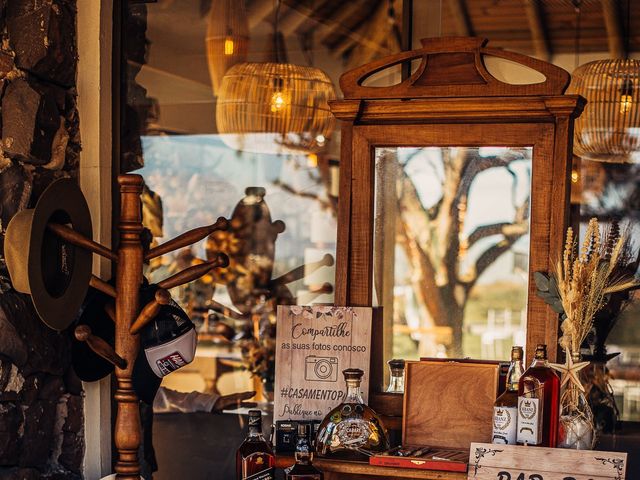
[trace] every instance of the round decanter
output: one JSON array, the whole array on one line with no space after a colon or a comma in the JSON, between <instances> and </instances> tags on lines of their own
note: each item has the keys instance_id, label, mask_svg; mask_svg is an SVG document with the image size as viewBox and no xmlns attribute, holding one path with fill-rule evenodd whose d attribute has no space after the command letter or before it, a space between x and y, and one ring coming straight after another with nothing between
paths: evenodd
<instances>
[{"instance_id":1,"label":"round decanter","mask_svg":"<svg viewBox=\"0 0 640 480\"><path fill-rule=\"evenodd\" d=\"M354 460L367 460L372 454L385 451L389 449L388 435L383 423L374 410L365 404L361 396L360 385L364 372L359 369L345 369L343 373L347 387L345 400L328 414L321 423L316 440L316 447L318 455Z\"/></svg>"}]
</instances>

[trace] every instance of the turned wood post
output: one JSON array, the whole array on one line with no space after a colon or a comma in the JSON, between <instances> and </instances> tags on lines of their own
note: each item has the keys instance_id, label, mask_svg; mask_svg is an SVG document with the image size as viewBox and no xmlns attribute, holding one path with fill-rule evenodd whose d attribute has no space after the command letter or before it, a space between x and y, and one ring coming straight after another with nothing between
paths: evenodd
<instances>
[{"instance_id":1,"label":"turned wood post","mask_svg":"<svg viewBox=\"0 0 640 480\"><path fill-rule=\"evenodd\" d=\"M129 330L140 310L138 293L142 283L143 249L141 241L142 225L140 197L143 181L140 175L127 174L118 176L121 199L121 212L118 227L119 232L118 261L116 280L116 321L115 352L127 362L126 369L116 368L117 389L114 397L117 403L117 413L115 425L114 438L117 454L117 462L115 468L118 480L139 480L138 450L141 440L141 430L138 399L132 385L132 371L139 347L138 336L129 334Z\"/></svg>"}]
</instances>

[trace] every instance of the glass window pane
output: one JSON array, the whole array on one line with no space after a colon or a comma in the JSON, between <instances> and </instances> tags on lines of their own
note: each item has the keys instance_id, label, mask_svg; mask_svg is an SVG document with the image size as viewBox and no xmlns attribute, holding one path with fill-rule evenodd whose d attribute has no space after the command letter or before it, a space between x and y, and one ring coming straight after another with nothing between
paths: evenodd
<instances>
[{"instance_id":1,"label":"glass window pane","mask_svg":"<svg viewBox=\"0 0 640 480\"><path fill-rule=\"evenodd\" d=\"M469 357L485 359L508 359L512 344L524 345L525 337L529 242L529 221L532 147L444 147L410 148L376 148L374 251L374 303L384 306L385 324L392 325L393 333L386 342L386 355L404 358L437 357Z\"/></svg>"},{"instance_id":2,"label":"glass window pane","mask_svg":"<svg viewBox=\"0 0 640 480\"><path fill-rule=\"evenodd\" d=\"M605 381L609 378L620 419L628 421L640 421L640 331L636 325L640 312L640 301L637 295L631 295L627 302L611 302L614 306L605 308L596 315L594 335L590 336L588 348L593 356L593 369L592 383L595 388L591 391L597 419L603 419L611 407ZM640 205L639 200L640 164L618 164L583 160L575 167L572 188L572 198L575 203L573 220L583 234L590 217L598 218L602 227L608 227L613 219L619 221L622 229L629 228L629 233L633 239L630 268L638 275L638 259L640 255L640 246L636 240L640 233ZM619 305L624 307L620 313Z\"/></svg>"}]
</instances>

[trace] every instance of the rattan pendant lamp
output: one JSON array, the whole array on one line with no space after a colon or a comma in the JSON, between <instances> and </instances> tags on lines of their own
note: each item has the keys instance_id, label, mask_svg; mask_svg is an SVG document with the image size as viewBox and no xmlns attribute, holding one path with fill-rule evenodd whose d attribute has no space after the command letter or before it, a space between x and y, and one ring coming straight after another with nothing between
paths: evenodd
<instances>
[{"instance_id":1,"label":"rattan pendant lamp","mask_svg":"<svg viewBox=\"0 0 640 480\"><path fill-rule=\"evenodd\" d=\"M224 74L235 64L246 61L249 42L249 27L244 0L212 0L208 21L205 42L208 64L214 96L219 92Z\"/></svg>"},{"instance_id":2,"label":"rattan pendant lamp","mask_svg":"<svg viewBox=\"0 0 640 480\"><path fill-rule=\"evenodd\" d=\"M582 95L588 102L583 113L575 122L574 152L579 156L589 160L620 163L640 161L640 60L628 59L629 47L629 36L630 2L627 3L626 54L625 59L610 59L590 62L579 67L573 72L572 79L568 92Z\"/></svg>"},{"instance_id":3,"label":"rattan pendant lamp","mask_svg":"<svg viewBox=\"0 0 640 480\"><path fill-rule=\"evenodd\" d=\"M233 66L223 77L216 107L217 128L223 141L232 148L245 151L276 154L285 153L308 153L320 150L333 131L334 121L327 102L335 97L335 89L329 77L320 69L288 63L282 35L278 31L280 1L276 7L276 19L274 23L274 39L275 61L240 63Z\"/></svg>"}]
</instances>

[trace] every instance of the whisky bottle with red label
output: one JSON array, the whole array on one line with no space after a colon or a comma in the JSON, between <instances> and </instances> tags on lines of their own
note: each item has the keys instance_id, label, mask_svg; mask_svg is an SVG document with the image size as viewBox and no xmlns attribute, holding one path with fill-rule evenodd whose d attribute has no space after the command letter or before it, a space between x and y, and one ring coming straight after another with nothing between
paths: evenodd
<instances>
[{"instance_id":1,"label":"whisky bottle with red label","mask_svg":"<svg viewBox=\"0 0 640 480\"><path fill-rule=\"evenodd\" d=\"M236 453L236 476L237 480L275 480L275 457L271 447L262 435L262 412L259 410L249 410L248 432L248 436L238 449Z\"/></svg>"},{"instance_id":2,"label":"whisky bottle with red label","mask_svg":"<svg viewBox=\"0 0 640 480\"><path fill-rule=\"evenodd\" d=\"M519 381L523 373L523 348L518 346L513 346L511 353L511 361L507 376L507 381L506 390L498 398L494 404L493 428L492 433L492 442L498 444L516 444L518 409L518 393Z\"/></svg>"},{"instance_id":3,"label":"whisky bottle with red label","mask_svg":"<svg viewBox=\"0 0 640 480\"><path fill-rule=\"evenodd\" d=\"M550 447L556 447L558 438L560 383L560 379L552 369L548 366L546 345L540 343L536 348L535 356L531 365L524 373L520 379L518 393L518 411L517 444L532 445Z\"/></svg>"},{"instance_id":4,"label":"whisky bottle with red label","mask_svg":"<svg viewBox=\"0 0 640 480\"><path fill-rule=\"evenodd\" d=\"M375 411L364 403L360 390L360 385L364 372L359 369L345 369L343 373L347 386L345 401L331 410L320 425L316 441L316 449L319 456L328 456L352 460L367 460L370 455L388 450L389 446L388 434L380 418Z\"/></svg>"}]
</instances>

